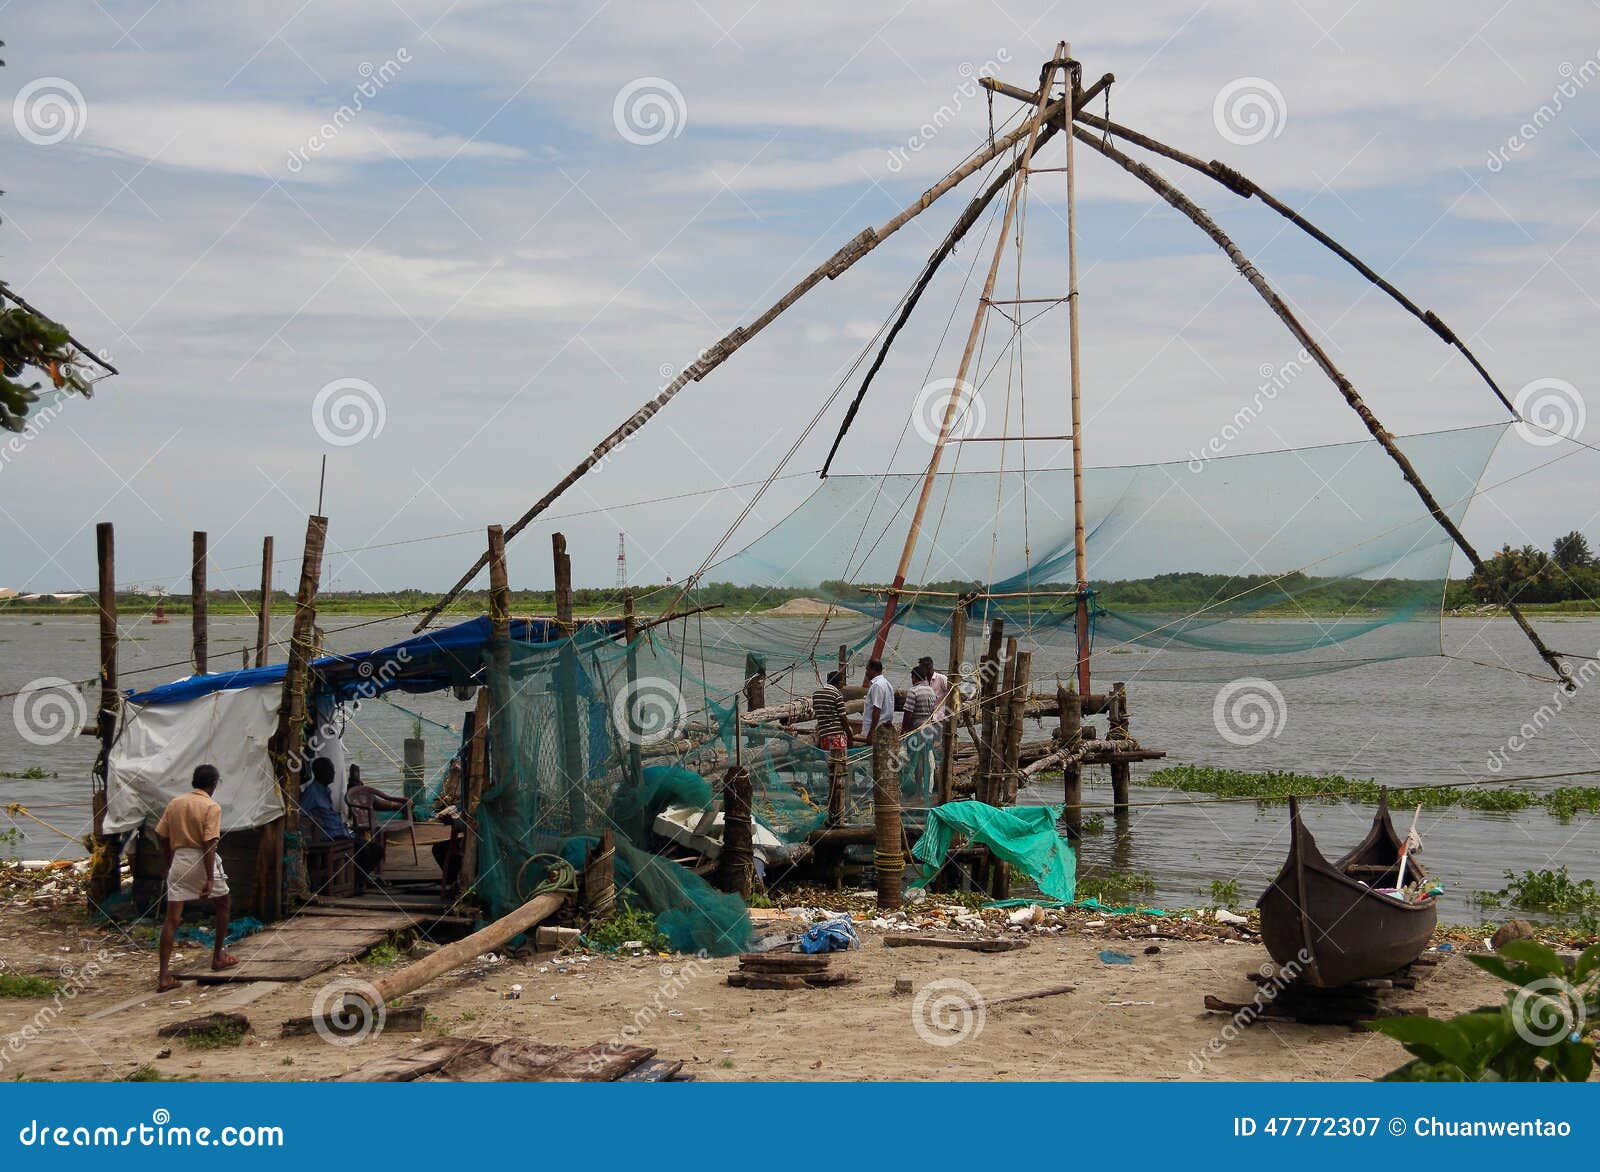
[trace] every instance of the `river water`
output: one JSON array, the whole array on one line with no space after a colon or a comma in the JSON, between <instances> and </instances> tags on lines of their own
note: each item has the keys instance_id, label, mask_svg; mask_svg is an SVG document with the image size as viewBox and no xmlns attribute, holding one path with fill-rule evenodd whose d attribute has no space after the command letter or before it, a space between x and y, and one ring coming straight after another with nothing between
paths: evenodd
<instances>
[{"instance_id":1,"label":"river water","mask_svg":"<svg viewBox=\"0 0 1600 1172\"><path fill-rule=\"evenodd\" d=\"M1212 715L1217 683L1142 682L1137 656L1096 656L1096 680L1127 679L1134 735L1145 745L1167 750L1170 762L1370 777L1395 785L1448 782L1490 775L1484 763L1544 706L1552 706L1553 685L1445 658L1415 658L1277 682L1284 701L1279 734L1244 747L1221 737ZM1153 903L1188 906L1208 902L1211 880L1235 878L1245 901L1253 900L1280 867L1287 844L1287 808L1246 802L1146 806L1119 826L1107 815L1105 832L1085 838L1084 865L1142 872L1157 880ZM1565 825L1540 807L1511 814L1424 809L1419 824L1429 873L1446 884L1441 919L1476 923L1483 914L1468 901L1471 892L1501 888L1504 872L1567 865L1575 878L1600 878L1600 823L1584 814ZM79 835L88 829L89 772L96 748L92 738L74 736L39 745L21 736L9 696L0 712L0 771L43 770L58 776L41 780L0 779L0 804L18 802L62 830ZM97 637L94 619L0 617L0 692L9 693L45 676L83 681L97 671ZM1519 750L1508 753L1501 777L1600 769L1600 688L1583 688ZM185 675L190 625L183 617L163 626L141 623L123 637L120 657L125 685L146 687ZM399 742L414 727L408 712L371 701L357 715L358 733L345 736L353 756L379 784L398 778ZM1446 619L1444 645L1452 654L1535 672L1542 667L1510 620ZM1340 803L1314 803L1306 808L1309 826L1330 858L1344 852L1364 834L1372 810ZM386 645L409 635L409 622L328 616L328 648L343 651ZM430 767L443 761L454 745L464 705L442 696L403 697L406 707L427 717ZM215 671L238 664L240 647L254 640L254 619L223 616L210 623L211 666ZM1600 619L1541 619L1540 628L1552 646L1581 654L1600 655ZM0 853L33 858L77 855L77 846L22 817L22 842L0 846ZM1085 802L1110 802L1109 782L1103 775L1086 778ZM1517 783L1533 790L1600 783L1597 776ZM1134 803L1195 797L1136 784ZM1024 793L1024 802L1059 802L1059 782ZM1035 657L1035 680L1065 668L1041 652ZM89 688L80 713L92 711L97 693ZM1160 765L1134 766L1136 778ZM0 830L13 825L0 809Z\"/></svg>"}]
</instances>

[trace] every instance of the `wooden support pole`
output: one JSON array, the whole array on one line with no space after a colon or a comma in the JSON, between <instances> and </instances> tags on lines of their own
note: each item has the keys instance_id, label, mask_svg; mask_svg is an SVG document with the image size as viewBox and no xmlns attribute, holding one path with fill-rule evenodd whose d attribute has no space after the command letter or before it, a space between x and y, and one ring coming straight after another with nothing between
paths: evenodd
<instances>
[{"instance_id":1,"label":"wooden support pole","mask_svg":"<svg viewBox=\"0 0 1600 1172\"><path fill-rule=\"evenodd\" d=\"M985 735L990 744L986 768L979 791L979 799L991 805L1003 805L1006 762L1006 750L1009 739L1011 704L1014 693L1018 642L1015 636L1006 639L1005 656L999 682L992 699L989 719L985 725Z\"/></svg>"},{"instance_id":2,"label":"wooden support pole","mask_svg":"<svg viewBox=\"0 0 1600 1172\"><path fill-rule=\"evenodd\" d=\"M589 853L584 872L583 881L585 909L592 920L601 920L612 914L615 907L615 849L612 828L606 827L601 832L597 844Z\"/></svg>"},{"instance_id":3,"label":"wooden support pole","mask_svg":"<svg viewBox=\"0 0 1600 1172\"><path fill-rule=\"evenodd\" d=\"M981 801L987 801L987 782L995 745L995 718L996 696L999 691L1002 667L1000 655L1003 642L1004 619L995 617L991 622L987 651L980 661L980 686L978 696L978 711L974 714L981 730L978 746L978 756L974 778L974 796Z\"/></svg>"},{"instance_id":4,"label":"wooden support pole","mask_svg":"<svg viewBox=\"0 0 1600 1172\"><path fill-rule=\"evenodd\" d=\"M489 688L479 688L474 712L468 714L465 732L467 739L466 763L461 782L461 811L468 828L463 850L461 885L464 890L476 882L480 847L478 812L481 796L486 786L488 763L487 731L489 726L490 698Z\"/></svg>"},{"instance_id":5,"label":"wooden support pole","mask_svg":"<svg viewBox=\"0 0 1600 1172\"><path fill-rule=\"evenodd\" d=\"M636 694L638 677L638 642L640 633L636 615L633 593L630 587L624 593L624 636L627 644L626 657L626 678L629 698ZM641 734L637 724L635 705L630 703L626 705L628 727L627 754L628 780L636 786L642 783L642 757Z\"/></svg>"},{"instance_id":6,"label":"wooden support pole","mask_svg":"<svg viewBox=\"0 0 1600 1172\"><path fill-rule=\"evenodd\" d=\"M381 978L356 996L375 997L378 1004L385 1004L425 985L433 980L487 952L496 950L554 914L568 898L564 893L550 892L537 896L502 918L462 939L446 945L413 964Z\"/></svg>"},{"instance_id":7,"label":"wooden support pole","mask_svg":"<svg viewBox=\"0 0 1600 1172\"><path fill-rule=\"evenodd\" d=\"M573 609L571 561L563 533L552 533L552 549L556 618L562 634L555 678L556 684L561 775L561 788L566 794L569 822L568 833L580 833L588 823L584 785L583 754L577 692L577 682L580 670L574 639L576 628Z\"/></svg>"},{"instance_id":8,"label":"wooden support pole","mask_svg":"<svg viewBox=\"0 0 1600 1172\"><path fill-rule=\"evenodd\" d=\"M1016 804L1019 789L1018 768L1023 735L1029 687L1031 683L1031 652L1019 650L1015 657L1015 669L1009 707L1003 783L999 788L1002 793L1002 804L1009 806Z\"/></svg>"},{"instance_id":9,"label":"wooden support pole","mask_svg":"<svg viewBox=\"0 0 1600 1172\"><path fill-rule=\"evenodd\" d=\"M898 762L899 758L899 736L891 725L880 725L872 737L872 766L874 783L875 867L877 886L877 902L880 910L897 910L902 904L904 862Z\"/></svg>"},{"instance_id":10,"label":"wooden support pole","mask_svg":"<svg viewBox=\"0 0 1600 1172\"><path fill-rule=\"evenodd\" d=\"M765 691L766 669L764 657L755 652L747 652L744 670L745 674L744 693L747 711L754 711L766 707Z\"/></svg>"},{"instance_id":11,"label":"wooden support pole","mask_svg":"<svg viewBox=\"0 0 1600 1172\"><path fill-rule=\"evenodd\" d=\"M827 763L829 779L828 805L825 826L836 827L843 824L847 799L848 779L848 759L847 750L835 749L827 752Z\"/></svg>"},{"instance_id":12,"label":"wooden support pole","mask_svg":"<svg viewBox=\"0 0 1600 1172\"><path fill-rule=\"evenodd\" d=\"M736 894L748 902L751 895L753 879L753 823L751 778L748 769L738 765L727 772L724 784L723 823L722 846L719 858L719 879L723 890Z\"/></svg>"},{"instance_id":13,"label":"wooden support pole","mask_svg":"<svg viewBox=\"0 0 1600 1172\"><path fill-rule=\"evenodd\" d=\"M270 632L273 586L273 566L274 538L270 535L263 538L260 590L260 601L258 609L255 660L255 667L266 666L270 647Z\"/></svg>"},{"instance_id":14,"label":"wooden support pole","mask_svg":"<svg viewBox=\"0 0 1600 1172\"><path fill-rule=\"evenodd\" d=\"M1108 712L1108 741L1127 740L1130 736L1125 683L1114 683L1110 695L1110 704ZM1113 815L1121 818L1129 813L1131 766L1126 762L1113 762L1110 767L1113 790Z\"/></svg>"},{"instance_id":15,"label":"wooden support pole","mask_svg":"<svg viewBox=\"0 0 1600 1172\"><path fill-rule=\"evenodd\" d=\"M206 674L208 669L207 560L207 534L203 531L194 531L192 537L191 605L192 613L192 658L195 674Z\"/></svg>"},{"instance_id":16,"label":"wooden support pole","mask_svg":"<svg viewBox=\"0 0 1600 1172\"><path fill-rule=\"evenodd\" d=\"M1076 752L1082 742L1082 717L1078 695L1070 684L1065 687L1057 686L1058 707L1060 715L1057 739L1060 749ZM1078 832L1082 831L1082 766L1074 762L1064 767L1064 817L1069 827Z\"/></svg>"},{"instance_id":17,"label":"wooden support pole","mask_svg":"<svg viewBox=\"0 0 1600 1172\"><path fill-rule=\"evenodd\" d=\"M951 616L948 680L949 691L945 699L945 709L942 726L936 800L939 805L952 800L953 781L960 713L960 689L965 645L966 607L964 602L954 609Z\"/></svg>"},{"instance_id":18,"label":"wooden support pole","mask_svg":"<svg viewBox=\"0 0 1600 1172\"><path fill-rule=\"evenodd\" d=\"M115 581L114 532L112 522L101 522L96 527L96 545L98 572L99 652L100 695L96 723L100 744L91 780L93 831L96 848L88 892L91 906L120 890L120 865L116 853L109 849L104 832L104 820L107 804L107 782L110 752L114 741L121 700L118 685L118 616Z\"/></svg>"},{"instance_id":19,"label":"wooden support pole","mask_svg":"<svg viewBox=\"0 0 1600 1172\"><path fill-rule=\"evenodd\" d=\"M848 644L840 644L838 648L837 657L837 669L842 673L847 673L850 656L850 649Z\"/></svg>"},{"instance_id":20,"label":"wooden support pole","mask_svg":"<svg viewBox=\"0 0 1600 1172\"><path fill-rule=\"evenodd\" d=\"M316 605L328 522L326 517L314 515L308 518L301 572L296 597L294 621L279 711L279 722L269 748L286 814L263 829L257 863L257 916L265 921L280 918L283 910L285 820L298 827L301 780L305 764L310 664L314 654Z\"/></svg>"}]
</instances>

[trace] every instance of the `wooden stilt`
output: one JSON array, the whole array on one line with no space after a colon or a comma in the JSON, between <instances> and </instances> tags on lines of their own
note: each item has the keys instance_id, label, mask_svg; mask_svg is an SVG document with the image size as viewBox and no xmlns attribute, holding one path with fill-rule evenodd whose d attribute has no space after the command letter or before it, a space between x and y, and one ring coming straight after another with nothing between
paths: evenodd
<instances>
[{"instance_id":1,"label":"wooden stilt","mask_svg":"<svg viewBox=\"0 0 1600 1172\"><path fill-rule=\"evenodd\" d=\"M556 617L561 633L556 675L562 789L566 792L570 833L579 833L588 823L584 785L583 756L577 694L577 682L580 669L574 640L576 631L573 608L571 559L567 553L565 536L559 532L552 535Z\"/></svg>"},{"instance_id":2,"label":"wooden stilt","mask_svg":"<svg viewBox=\"0 0 1600 1172\"><path fill-rule=\"evenodd\" d=\"M872 738L872 766L874 782L875 866L877 886L877 901L880 911L898 909L902 903L904 862L898 763L899 755L899 736L891 725L879 725Z\"/></svg>"},{"instance_id":3,"label":"wooden stilt","mask_svg":"<svg viewBox=\"0 0 1600 1172\"><path fill-rule=\"evenodd\" d=\"M207 560L207 534L203 531L195 531L193 535L191 589L192 627L192 658L195 674L206 674L208 669Z\"/></svg>"},{"instance_id":4,"label":"wooden stilt","mask_svg":"<svg viewBox=\"0 0 1600 1172\"><path fill-rule=\"evenodd\" d=\"M1114 683L1110 695L1108 712L1109 740L1127 739L1130 735L1125 683ZM1127 815L1129 805L1130 765L1126 762L1113 762L1110 767L1113 788L1114 816Z\"/></svg>"},{"instance_id":5,"label":"wooden stilt","mask_svg":"<svg viewBox=\"0 0 1600 1172\"><path fill-rule=\"evenodd\" d=\"M1056 741L1063 750L1076 751L1082 742L1082 715L1079 695L1070 685L1057 687L1058 710L1060 715ZM1063 815L1069 827L1081 833L1082 827L1082 766L1074 763L1064 767L1064 800Z\"/></svg>"},{"instance_id":6,"label":"wooden stilt","mask_svg":"<svg viewBox=\"0 0 1600 1172\"><path fill-rule=\"evenodd\" d=\"M602 830L596 846L590 851L584 872L583 882L586 911L592 920L604 919L612 913L615 907L615 848L612 830L608 827Z\"/></svg>"},{"instance_id":7,"label":"wooden stilt","mask_svg":"<svg viewBox=\"0 0 1600 1172\"><path fill-rule=\"evenodd\" d=\"M996 618L991 621L988 648L980 663L980 689L978 695L978 710L975 714L980 730L978 753L974 778L974 796L981 801L987 801L988 783L995 744L996 697L1000 690L1002 666L1000 655L1003 642L1004 619Z\"/></svg>"},{"instance_id":8,"label":"wooden stilt","mask_svg":"<svg viewBox=\"0 0 1600 1172\"><path fill-rule=\"evenodd\" d=\"M1007 723L1007 733L1003 784L998 787L1002 796L1001 804L1009 806L1016 804L1019 789L1018 768L1025 723L1024 719L1031 679L1031 652L1019 650L1015 657L1016 662Z\"/></svg>"},{"instance_id":9,"label":"wooden stilt","mask_svg":"<svg viewBox=\"0 0 1600 1172\"><path fill-rule=\"evenodd\" d=\"M748 901L751 894L753 878L753 827L751 779L748 769L735 765L726 775L724 786L722 850L719 859L719 876L722 888Z\"/></svg>"},{"instance_id":10,"label":"wooden stilt","mask_svg":"<svg viewBox=\"0 0 1600 1172\"><path fill-rule=\"evenodd\" d=\"M104 823L107 804L107 782L109 757L114 740L121 701L118 685L118 631L114 552L114 532L112 522L102 522L95 528L98 571L99 651L100 696L95 725L100 743L91 780L93 831L96 847L88 891L91 907L120 889L120 863L105 836Z\"/></svg>"},{"instance_id":11,"label":"wooden stilt","mask_svg":"<svg viewBox=\"0 0 1600 1172\"><path fill-rule=\"evenodd\" d=\"M624 636L627 644L626 659L626 679L630 698L635 694L638 677L638 642L640 633L635 611L635 604L632 589L627 589L624 595ZM642 751L635 713L635 706L631 703L626 706L628 726L627 749L628 777L633 785L642 783Z\"/></svg>"},{"instance_id":12,"label":"wooden stilt","mask_svg":"<svg viewBox=\"0 0 1600 1172\"><path fill-rule=\"evenodd\" d=\"M478 813L481 796L486 787L488 767L488 748L487 733L490 717L490 697L489 688L479 688L474 711L468 715L464 732L467 739L466 762L461 781L461 810L468 827L463 853L461 884L463 890L471 887L477 879L480 844Z\"/></svg>"},{"instance_id":13,"label":"wooden stilt","mask_svg":"<svg viewBox=\"0 0 1600 1172\"><path fill-rule=\"evenodd\" d=\"M273 564L274 538L270 535L263 538L260 596L257 619L257 630L255 654L255 667L266 666L270 647L270 631L273 585Z\"/></svg>"}]
</instances>

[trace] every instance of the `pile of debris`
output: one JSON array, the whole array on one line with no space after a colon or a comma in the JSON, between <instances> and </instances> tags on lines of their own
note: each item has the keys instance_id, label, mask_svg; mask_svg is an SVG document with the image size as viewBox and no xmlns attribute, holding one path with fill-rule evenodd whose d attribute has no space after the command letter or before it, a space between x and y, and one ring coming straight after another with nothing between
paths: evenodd
<instances>
[{"instance_id":1,"label":"pile of debris","mask_svg":"<svg viewBox=\"0 0 1600 1172\"><path fill-rule=\"evenodd\" d=\"M89 862L85 860L28 861L0 860L0 895L12 908L31 907L53 908L83 903L89 874Z\"/></svg>"}]
</instances>

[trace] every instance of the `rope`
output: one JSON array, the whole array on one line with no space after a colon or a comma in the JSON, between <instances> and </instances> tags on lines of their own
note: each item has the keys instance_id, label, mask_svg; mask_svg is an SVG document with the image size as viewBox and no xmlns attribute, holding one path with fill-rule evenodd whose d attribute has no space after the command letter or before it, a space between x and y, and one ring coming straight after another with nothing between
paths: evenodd
<instances>
[{"instance_id":1,"label":"rope","mask_svg":"<svg viewBox=\"0 0 1600 1172\"><path fill-rule=\"evenodd\" d=\"M515 878L514 889L523 904L543 894L554 893L576 894L578 890L578 877L575 867L565 859L555 854L541 853L530 856L519 869ZM524 883L527 872L532 865L542 861L546 866L546 877L529 891L524 892Z\"/></svg>"}]
</instances>

